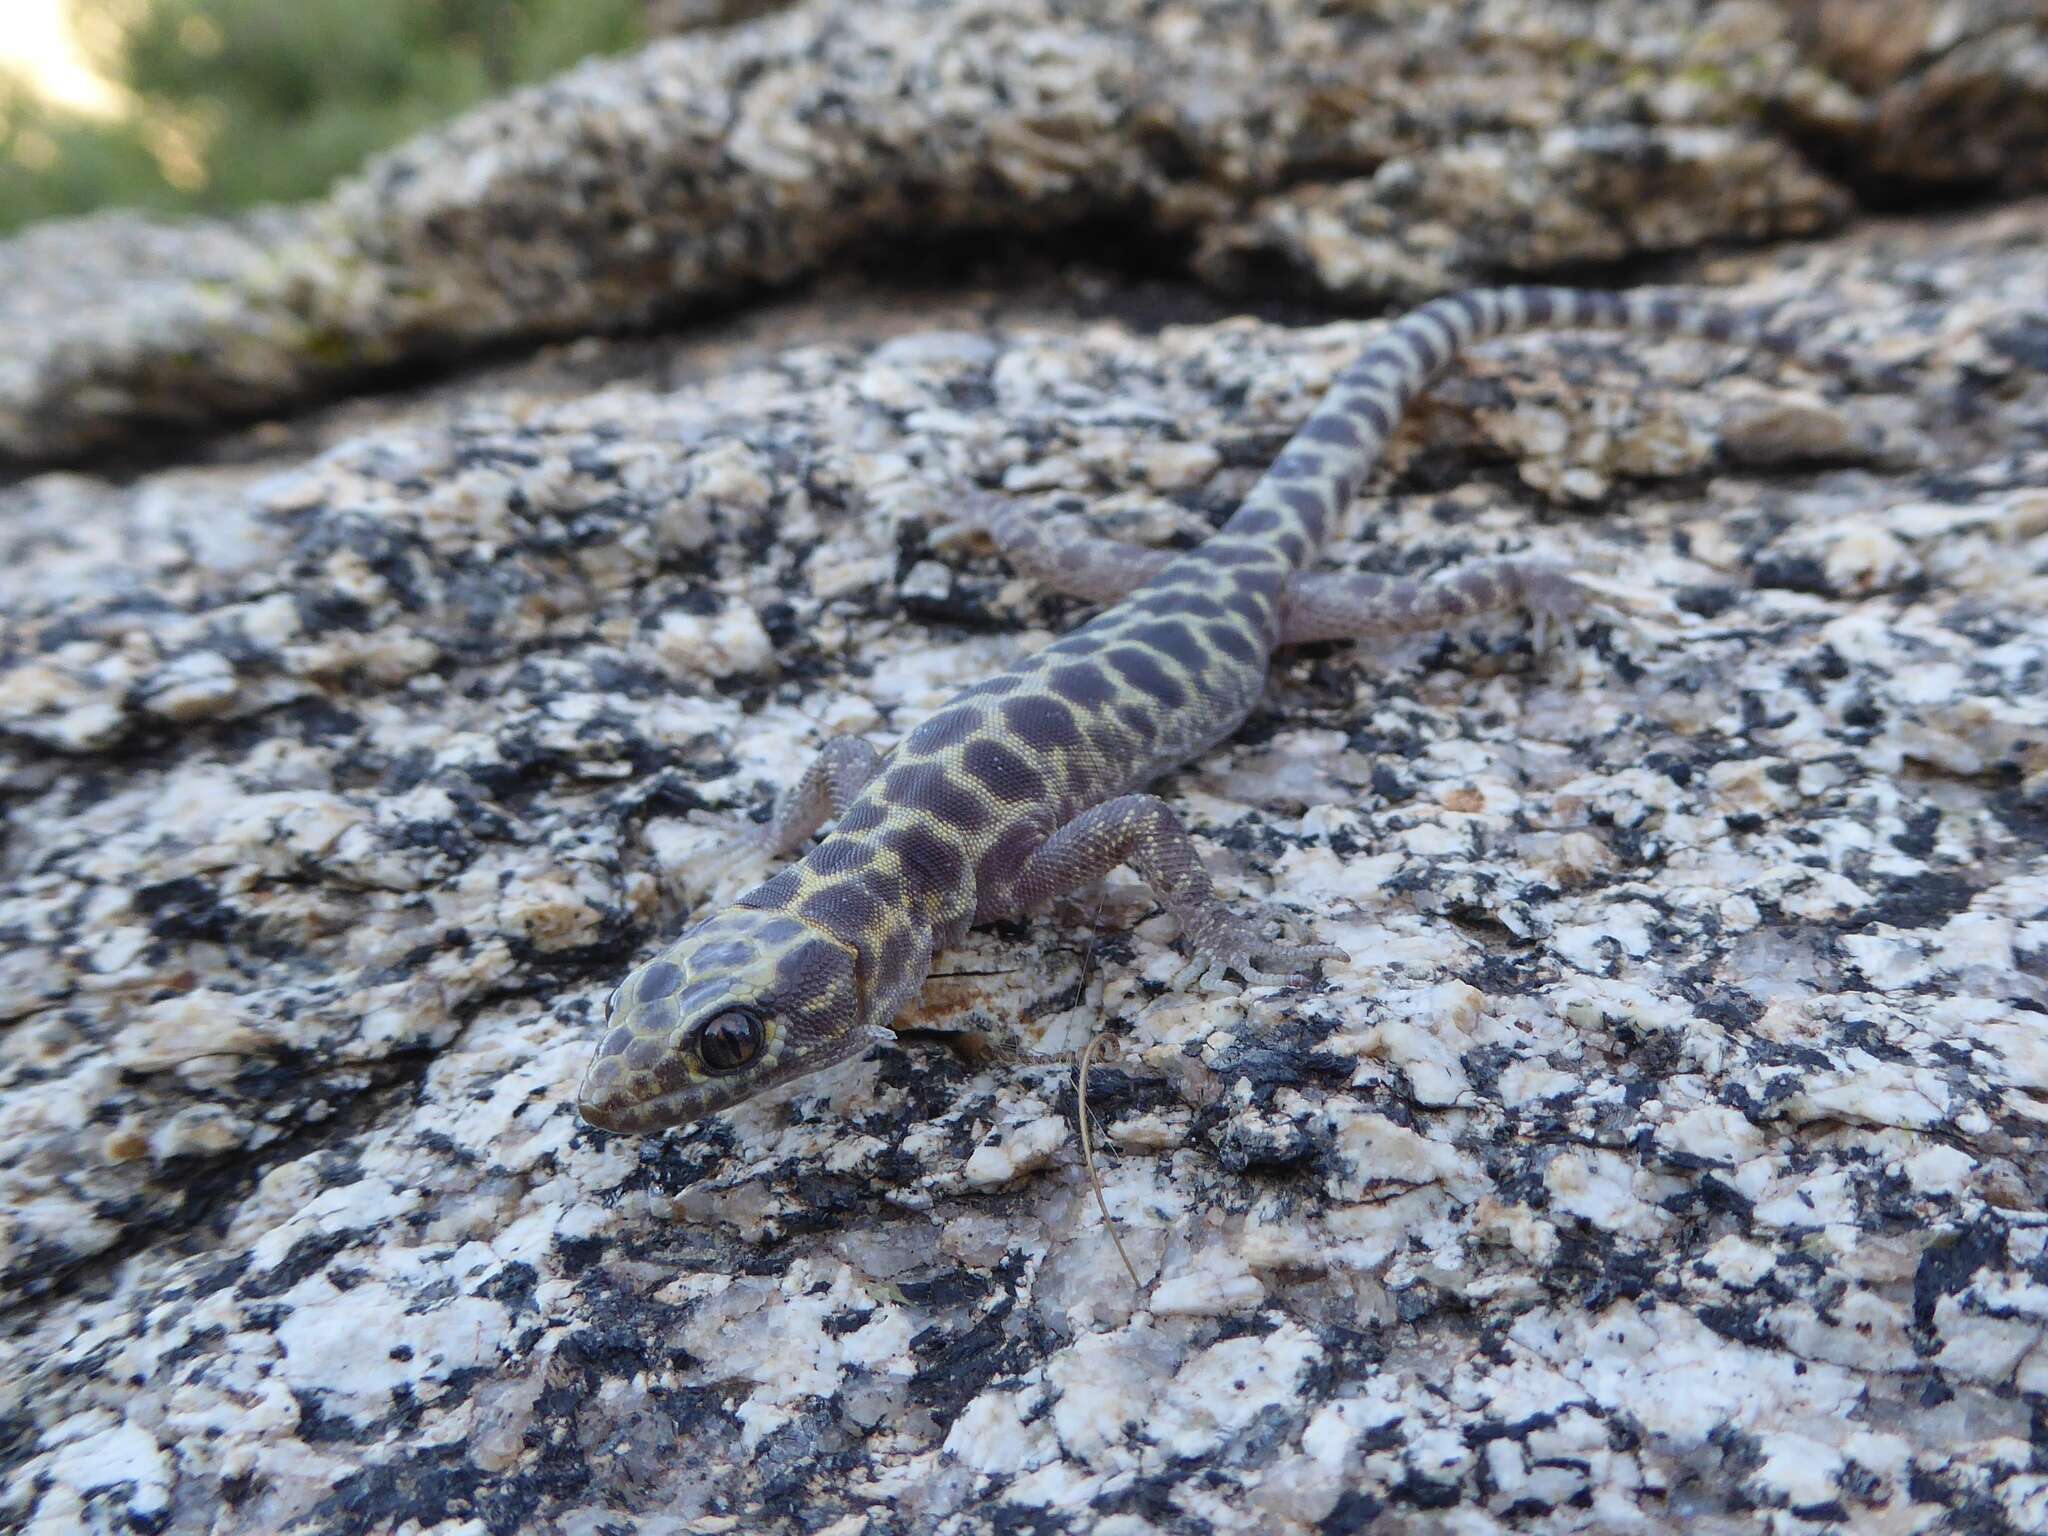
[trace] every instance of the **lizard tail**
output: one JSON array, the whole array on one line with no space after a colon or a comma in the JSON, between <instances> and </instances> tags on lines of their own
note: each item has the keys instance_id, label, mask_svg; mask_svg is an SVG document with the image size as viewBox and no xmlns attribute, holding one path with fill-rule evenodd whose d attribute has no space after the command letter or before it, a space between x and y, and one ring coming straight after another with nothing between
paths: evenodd
<instances>
[{"instance_id":1,"label":"lizard tail","mask_svg":"<svg viewBox=\"0 0 2048 1536\"><path fill-rule=\"evenodd\" d=\"M1799 337L1774 328L1765 313L1723 307L1669 294L1522 286L1464 291L1431 301L1393 323L1337 376L1328 392L1216 537L1230 543L1250 542L1276 550L1298 571L1316 556L1337 513L1347 505L1374 466L1407 405L1474 343L1520 332L1580 328L1616 329L1651 335L1684 335L1795 354L1809 350ZM1835 367L1834 358L1816 358L1822 366Z\"/></svg>"}]
</instances>

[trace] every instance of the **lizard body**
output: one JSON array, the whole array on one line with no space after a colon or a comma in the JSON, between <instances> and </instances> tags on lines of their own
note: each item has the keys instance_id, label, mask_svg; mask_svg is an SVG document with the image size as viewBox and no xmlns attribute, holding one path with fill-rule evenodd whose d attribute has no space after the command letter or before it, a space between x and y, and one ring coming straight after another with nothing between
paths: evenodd
<instances>
[{"instance_id":1,"label":"lizard body","mask_svg":"<svg viewBox=\"0 0 2048 1536\"><path fill-rule=\"evenodd\" d=\"M1330 945L1277 943L1216 898L1194 847L1168 804L1138 787L1232 734L1260 698L1273 652L1287 643L1434 630L1518 602L1543 622L1567 620L1584 598L1562 567L1526 558L1473 562L1425 583L1306 571L1413 398L1475 340L1546 327L1603 327L1795 348L1752 316L1671 297L1512 287L1440 298L1395 322L1345 369L1228 521L1204 543L1184 553L1124 546L1000 512L986 526L1014 562L1074 594L1121 601L1010 670L965 689L884 755L856 737L834 740L778 806L768 833L776 852L791 853L833 815L837 826L800 859L687 932L620 983L607 1008L607 1027L579 1094L583 1118L603 1129L646 1132L690 1121L866 1050L919 991L934 959L976 923L1032 909L1130 863L1179 921L1195 975L1233 971L1254 982L1290 981L1314 961L1344 957Z\"/></svg>"}]
</instances>

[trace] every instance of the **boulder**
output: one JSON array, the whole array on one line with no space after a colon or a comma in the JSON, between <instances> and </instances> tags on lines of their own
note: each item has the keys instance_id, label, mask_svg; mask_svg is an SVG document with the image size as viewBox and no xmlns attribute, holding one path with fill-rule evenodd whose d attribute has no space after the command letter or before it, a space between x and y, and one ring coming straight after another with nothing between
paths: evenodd
<instances>
[{"instance_id":1,"label":"boulder","mask_svg":"<svg viewBox=\"0 0 2048 1536\"><path fill-rule=\"evenodd\" d=\"M1925 29L1865 36L1849 7L938 5L807 5L577 71L395 151L322 204L219 226L53 225L9 245L0 438L21 463L0 499L0 1276L13 1320L0 1344L0 1516L33 1531L1247 1531L1948 1528L2038 1529L2048 1321L2042 1250L2048 1060L2048 202L2039 199L2039 31L2025 7L1926 7ZM1352 956L1305 990L1177 993L1172 929L1127 872L1086 900L969 938L887 1046L777 1102L648 1139L581 1127L574 1090L617 979L752 870L726 850L830 734L898 736L959 687L1043 645L1087 611L927 536L967 494L1003 493L1147 543L1197 538L1231 509L1331 377L1384 323L1352 313L1482 278L1589 264L1758 304L1847 359L1838 371L1697 343L1569 333L1485 346L1416 408L1332 544L1335 566L1407 574L1528 549L1586 570L1600 601L1566 641L1534 651L1528 626L1290 655L1241 735L1165 782L1232 898L1279 900ZM1106 1227L1078 1146L1073 1053L1106 1034L1088 1089Z\"/></svg>"}]
</instances>

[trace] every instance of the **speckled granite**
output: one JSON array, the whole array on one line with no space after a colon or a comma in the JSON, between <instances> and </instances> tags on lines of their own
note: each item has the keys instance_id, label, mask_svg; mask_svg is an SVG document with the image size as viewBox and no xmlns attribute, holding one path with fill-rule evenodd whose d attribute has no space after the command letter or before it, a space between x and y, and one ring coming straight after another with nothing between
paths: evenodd
<instances>
[{"instance_id":1,"label":"speckled granite","mask_svg":"<svg viewBox=\"0 0 2048 1536\"><path fill-rule=\"evenodd\" d=\"M1504 272L1551 272L1837 226L1858 194L1880 203L2048 184L2048 23L2030 0L1909 0L1884 6L1743 0L1498 0L1460 5L1333 6L1321 0L816 0L745 24L678 37L493 103L382 158L320 203L231 225L162 226L121 216L47 227L0 246L0 455L38 461L288 405L373 371L434 361L513 338L617 328L827 269L839 257L948 233L1062 230L1090 220L1138 258L1253 291L1277 279L1322 297L1405 300ZM665 25L745 13L744 6L689 8Z\"/></svg>"},{"instance_id":2,"label":"speckled granite","mask_svg":"<svg viewBox=\"0 0 2048 1536\"><path fill-rule=\"evenodd\" d=\"M828 732L905 730L952 687L1048 639L1077 611L923 535L970 484L1086 510L1128 537L1179 538L1221 516L1371 324L1027 325L995 308L883 340L613 363L610 385L456 389L129 482L47 474L0 493L0 1125L1 1521L33 1531L694 1532L2024 1531L2048 1521L2048 500L2048 203L1701 263L1684 274L1772 304L1869 362L1853 384L1697 346L1549 337L1493 347L1421 409L1346 527L1339 562L1406 572L1507 548L1565 553L1599 574L1609 602L1569 651L1531 658L1518 624L1375 656L1329 647L1291 661L1245 735L1170 783L1228 890L1290 899L1357 957L1302 994L1172 995L1170 933L1127 875L1093 903L978 936L928 988L915 1035L797 1096L651 1141L581 1131L569 1105L606 990L729 870L716 852ZM1063 1053L1101 1029L1117 1048L1094 1082L1107 1199L1148 1290L1133 1294L1081 1178ZM982 1050L943 1033L980 1014L1019 1022Z\"/></svg>"}]
</instances>

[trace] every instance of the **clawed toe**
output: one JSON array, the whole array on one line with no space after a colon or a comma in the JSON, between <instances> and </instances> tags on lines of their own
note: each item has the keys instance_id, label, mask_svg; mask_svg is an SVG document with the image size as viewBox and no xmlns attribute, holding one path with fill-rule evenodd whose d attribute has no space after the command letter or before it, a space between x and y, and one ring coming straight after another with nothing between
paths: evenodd
<instances>
[{"instance_id":1,"label":"clawed toe","mask_svg":"<svg viewBox=\"0 0 2048 1536\"><path fill-rule=\"evenodd\" d=\"M1232 929L1195 946L1195 954L1175 977L1176 987L1197 986L1204 991L1227 988L1227 974L1234 973L1247 984L1302 987L1311 983L1310 968L1325 960L1348 960L1348 953L1335 946L1324 944L1276 944L1254 933L1250 923L1234 924Z\"/></svg>"},{"instance_id":2,"label":"clawed toe","mask_svg":"<svg viewBox=\"0 0 2048 1536\"><path fill-rule=\"evenodd\" d=\"M1267 970L1262 967L1239 965L1241 972L1257 982L1295 987L1307 986L1310 981L1309 968L1328 960L1349 960L1347 952L1331 945L1300 945L1277 950L1257 951L1257 960L1281 969Z\"/></svg>"},{"instance_id":3,"label":"clawed toe","mask_svg":"<svg viewBox=\"0 0 2048 1536\"><path fill-rule=\"evenodd\" d=\"M1567 566L1547 561L1536 561L1525 564L1518 573L1522 602L1530 617L1532 648L1540 654L1559 642L1570 640L1574 623L1590 607L1591 595Z\"/></svg>"}]
</instances>

